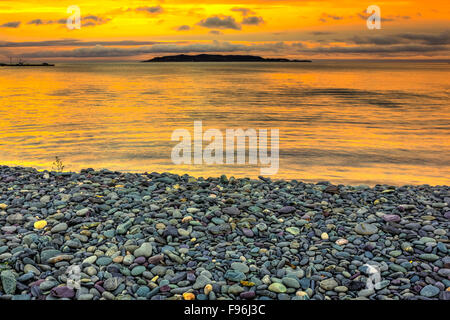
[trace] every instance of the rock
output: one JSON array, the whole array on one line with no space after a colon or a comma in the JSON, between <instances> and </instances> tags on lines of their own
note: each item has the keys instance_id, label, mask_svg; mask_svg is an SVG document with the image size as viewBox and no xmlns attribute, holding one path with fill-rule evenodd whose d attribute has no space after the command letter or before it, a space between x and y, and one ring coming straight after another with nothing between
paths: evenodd
<instances>
[{"instance_id":1,"label":"rock","mask_svg":"<svg viewBox=\"0 0 450 320\"><path fill-rule=\"evenodd\" d=\"M8 270L5 270L1 272L0 276L3 289L4 292L11 295L15 293L16 289L16 284L17 284L15 276L12 271Z\"/></svg>"},{"instance_id":2,"label":"rock","mask_svg":"<svg viewBox=\"0 0 450 320\"><path fill-rule=\"evenodd\" d=\"M240 298L243 299L251 299L255 298L256 294L254 291L248 291L240 293Z\"/></svg>"},{"instance_id":3,"label":"rock","mask_svg":"<svg viewBox=\"0 0 450 320\"><path fill-rule=\"evenodd\" d=\"M79 294L78 300L84 301L93 300L94 296L93 294L81 294L80 296Z\"/></svg>"},{"instance_id":4,"label":"rock","mask_svg":"<svg viewBox=\"0 0 450 320\"><path fill-rule=\"evenodd\" d=\"M203 289L206 285L210 283L211 281L210 279L203 275L200 275L196 280L196 281L193 286L193 289L197 290L199 289Z\"/></svg>"},{"instance_id":5,"label":"rock","mask_svg":"<svg viewBox=\"0 0 450 320\"><path fill-rule=\"evenodd\" d=\"M428 285L424 287L423 287L420 292L420 295L431 298L432 297L439 295L440 291L440 289L432 285Z\"/></svg>"},{"instance_id":6,"label":"rock","mask_svg":"<svg viewBox=\"0 0 450 320\"><path fill-rule=\"evenodd\" d=\"M300 233L300 229L296 227L289 227L285 229L287 230L286 231L292 234L293 235L298 235Z\"/></svg>"},{"instance_id":7,"label":"rock","mask_svg":"<svg viewBox=\"0 0 450 320\"><path fill-rule=\"evenodd\" d=\"M112 259L111 258L106 256L101 256L103 257L100 257L96 260L96 264L99 266L106 266L112 263Z\"/></svg>"},{"instance_id":8,"label":"rock","mask_svg":"<svg viewBox=\"0 0 450 320\"><path fill-rule=\"evenodd\" d=\"M296 208L291 206L287 206L280 208L278 211L278 213L283 214L288 214L292 213L296 211Z\"/></svg>"},{"instance_id":9,"label":"rock","mask_svg":"<svg viewBox=\"0 0 450 320\"><path fill-rule=\"evenodd\" d=\"M146 268L145 266L138 266L134 267L131 271L131 275L136 276L143 274L145 272Z\"/></svg>"},{"instance_id":10,"label":"rock","mask_svg":"<svg viewBox=\"0 0 450 320\"><path fill-rule=\"evenodd\" d=\"M232 294L237 296L238 295L244 291L244 288L243 288L237 284L230 286L228 290L228 293Z\"/></svg>"},{"instance_id":11,"label":"rock","mask_svg":"<svg viewBox=\"0 0 450 320\"><path fill-rule=\"evenodd\" d=\"M139 257L139 256L150 257L152 254L152 249L153 251L152 244L148 242L144 242L139 248L134 251L134 256Z\"/></svg>"},{"instance_id":12,"label":"rock","mask_svg":"<svg viewBox=\"0 0 450 320\"><path fill-rule=\"evenodd\" d=\"M225 279L235 282L238 282L242 280L245 280L246 278L245 274L239 271L233 270L227 270L224 276Z\"/></svg>"},{"instance_id":13,"label":"rock","mask_svg":"<svg viewBox=\"0 0 450 320\"><path fill-rule=\"evenodd\" d=\"M335 243L340 246L342 246L346 244L348 244L348 240L346 239L341 238L341 239L336 240L336 241Z\"/></svg>"},{"instance_id":14,"label":"rock","mask_svg":"<svg viewBox=\"0 0 450 320\"><path fill-rule=\"evenodd\" d=\"M222 208L222 212L225 214L232 216L238 216L240 214L240 210L238 208L234 207L227 207L223 209Z\"/></svg>"},{"instance_id":15,"label":"rock","mask_svg":"<svg viewBox=\"0 0 450 320\"><path fill-rule=\"evenodd\" d=\"M247 228L242 228L242 230L243 234L247 237L254 237L254 234L252 230Z\"/></svg>"},{"instance_id":16,"label":"rock","mask_svg":"<svg viewBox=\"0 0 450 320\"><path fill-rule=\"evenodd\" d=\"M88 208L83 208L83 209L76 211L76 215L79 216L86 216L90 211L90 209Z\"/></svg>"},{"instance_id":17,"label":"rock","mask_svg":"<svg viewBox=\"0 0 450 320\"><path fill-rule=\"evenodd\" d=\"M47 263L51 264L55 264L62 261L69 261L73 259L73 255L61 254L62 255L55 256L47 260Z\"/></svg>"},{"instance_id":18,"label":"rock","mask_svg":"<svg viewBox=\"0 0 450 320\"><path fill-rule=\"evenodd\" d=\"M66 286L58 286L60 287L56 287L51 290L51 295L60 298L73 298L75 295L75 290Z\"/></svg>"},{"instance_id":19,"label":"rock","mask_svg":"<svg viewBox=\"0 0 450 320\"><path fill-rule=\"evenodd\" d=\"M278 293L285 293L287 290L285 286L281 283L273 283L269 285L268 289L273 292Z\"/></svg>"},{"instance_id":20,"label":"rock","mask_svg":"<svg viewBox=\"0 0 450 320\"><path fill-rule=\"evenodd\" d=\"M41 273L36 267L30 264L28 264L24 266L24 270L23 270L25 274L30 273L34 274L35 275L40 275Z\"/></svg>"},{"instance_id":21,"label":"rock","mask_svg":"<svg viewBox=\"0 0 450 320\"><path fill-rule=\"evenodd\" d=\"M245 273L249 272L249 268L246 264L238 262L235 262L231 264L231 268L235 270L240 272Z\"/></svg>"},{"instance_id":22,"label":"rock","mask_svg":"<svg viewBox=\"0 0 450 320\"><path fill-rule=\"evenodd\" d=\"M397 215L389 214L383 215L383 220L385 220L387 222L397 222L401 221L401 217Z\"/></svg>"},{"instance_id":23,"label":"rock","mask_svg":"<svg viewBox=\"0 0 450 320\"><path fill-rule=\"evenodd\" d=\"M355 227L355 232L361 235L370 235L374 234L378 232L378 228L375 225L367 223L358 223Z\"/></svg>"},{"instance_id":24,"label":"rock","mask_svg":"<svg viewBox=\"0 0 450 320\"><path fill-rule=\"evenodd\" d=\"M322 280L320 283L320 287L325 290L330 291L332 290L339 285L336 280L332 279L334 278L330 278L328 279Z\"/></svg>"},{"instance_id":25,"label":"rock","mask_svg":"<svg viewBox=\"0 0 450 320\"><path fill-rule=\"evenodd\" d=\"M90 256L84 259L83 262L83 263L94 264L96 262L97 258L97 256L93 255L91 256Z\"/></svg>"},{"instance_id":26,"label":"rock","mask_svg":"<svg viewBox=\"0 0 450 320\"><path fill-rule=\"evenodd\" d=\"M47 291L55 287L59 284L57 281L51 280L46 280L42 282L41 282L39 286L40 290L43 292Z\"/></svg>"},{"instance_id":27,"label":"rock","mask_svg":"<svg viewBox=\"0 0 450 320\"><path fill-rule=\"evenodd\" d=\"M11 214L6 217L6 221L11 224L20 224L23 220L23 215L19 213L15 213L17 214Z\"/></svg>"},{"instance_id":28,"label":"rock","mask_svg":"<svg viewBox=\"0 0 450 320\"><path fill-rule=\"evenodd\" d=\"M420 259L428 261L433 262L439 259L439 256L434 254L421 254L419 257Z\"/></svg>"},{"instance_id":29,"label":"rock","mask_svg":"<svg viewBox=\"0 0 450 320\"><path fill-rule=\"evenodd\" d=\"M124 223L118 225L116 229L116 233L120 235L122 234L126 234L126 233L132 225L132 220L129 220Z\"/></svg>"},{"instance_id":30,"label":"rock","mask_svg":"<svg viewBox=\"0 0 450 320\"><path fill-rule=\"evenodd\" d=\"M293 288L297 289L300 288L300 284L299 281L294 278L290 277L283 277L282 280L282 282L286 287Z\"/></svg>"},{"instance_id":31,"label":"rock","mask_svg":"<svg viewBox=\"0 0 450 320\"><path fill-rule=\"evenodd\" d=\"M46 204L50 202L50 197L49 195L45 195L41 197L40 200L41 203Z\"/></svg>"},{"instance_id":32,"label":"rock","mask_svg":"<svg viewBox=\"0 0 450 320\"><path fill-rule=\"evenodd\" d=\"M122 282L120 278L116 277L111 277L113 278L106 279L103 284L103 288L108 291L113 291L117 289L117 288L120 284Z\"/></svg>"},{"instance_id":33,"label":"rock","mask_svg":"<svg viewBox=\"0 0 450 320\"><path fill-rule=\"evenodd\" d=\"M57 233L65 231L68 229L68 225L65 223L60 223L58 224L53 227L52 226L51 232L53 233Z\"/></svg>"},{"instance_id":34,"label":"rock","mask_svg":"<svg viewBox=\"0 0 450 320\"><path fill-rule=\"evenodd\" d=\"M148 258L148 262L151 264L155 264L155 265L159 263L164 260L164 255L162 254L158 254L160 255L151 256L153 257Z\"/></svg>"}]
</instances>

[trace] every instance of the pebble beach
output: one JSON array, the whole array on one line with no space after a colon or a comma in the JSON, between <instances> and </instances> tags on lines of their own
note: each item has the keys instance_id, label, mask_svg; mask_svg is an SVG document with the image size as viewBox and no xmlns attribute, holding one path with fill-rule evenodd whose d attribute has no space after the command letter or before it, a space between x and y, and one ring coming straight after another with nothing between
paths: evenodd
<instances>
[{"instance_id":1,"label":"pebble beach","mask_svg":"<svg viewBox=\"0 0 450 320\"><path fill-rule=\"evenodd\" d=\"M255 179L226 177L202 178L164 173L128 173L103 170L84 169L79 172L60 172L38 171L32 168L0 166L0 300L136 300L403 300L450 300L450 259L449 254L450 186L333 185L329 182L306 183L294 180L272 180L262 177Z\"/></svg>"}]
</instances>

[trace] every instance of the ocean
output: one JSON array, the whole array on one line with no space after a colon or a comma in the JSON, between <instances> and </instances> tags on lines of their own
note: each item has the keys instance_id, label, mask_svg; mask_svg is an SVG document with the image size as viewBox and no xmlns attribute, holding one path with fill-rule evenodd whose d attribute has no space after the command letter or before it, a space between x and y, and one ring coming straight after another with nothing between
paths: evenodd
<instances>
[{"instance_id":1,"label":"ocean","mask_svg":"<svg viewBox=\"0 0 450 320\"><path fill-rule=\"evenodd\" d=\"M87 168L140 172L169 172L205 177L221 175L256 178L260 173L260 165L239 164L208 165L204 164L176 165L171 161L171 150L178 142L170 140L173 131L179 129L193 131L194 121L202 121L203 129L272 129L279 129L279 170L271 179L295 179L308 182L327 181L337 184L389 184L394 185L417 184L450 185L450 114L449 95L450 63L437 61L346 61L318 60L311 63L150 63L128 62L56 62L56 67L0 68L0 165L18 165L50 170L56 155L60 158L69 172Z\"/></svg>"}]
</instances>

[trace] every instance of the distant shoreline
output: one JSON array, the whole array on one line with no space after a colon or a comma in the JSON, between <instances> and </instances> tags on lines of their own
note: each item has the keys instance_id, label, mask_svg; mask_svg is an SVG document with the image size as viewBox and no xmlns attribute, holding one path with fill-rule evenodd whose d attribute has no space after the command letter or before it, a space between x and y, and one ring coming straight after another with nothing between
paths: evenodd
<instances>
[{"instance_id":1,"label":"distant shoreline","mask_svg":"<svg viewBox=\"0 0 450 320\"><path fill-rule=\"evenodd\" d=\"M46 63L36 64L25 64L21 63L13 64L8 64L0 63L0 66L5 67L33 67L42 66L46 67L51 66L56 66L53 64Z\"/></svg>"},{"instance_id":2,"label":"distant shoreline","mask_svg":"<svg viewBox=\"0 0 450 320\"><path fill-rule=\"evenodd\" d=\"M176 55L157 57L148 60L140 61L143 62L313 62L310 60L292 60L284 58L264 58L259 56L249 55L215 55L207 54L191 55L179 54L181 55Z\"/></svg>"}]
</instances>

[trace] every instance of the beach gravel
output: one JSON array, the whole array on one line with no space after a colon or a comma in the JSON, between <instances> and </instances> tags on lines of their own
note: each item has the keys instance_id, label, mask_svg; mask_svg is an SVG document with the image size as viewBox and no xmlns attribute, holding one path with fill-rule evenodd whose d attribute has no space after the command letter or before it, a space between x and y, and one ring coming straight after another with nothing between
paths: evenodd
<instances>
[{"instance_id":1,"label":"beach gravel","mask_svg":"<svg viewBox=\"0 0 450 320\"><path fill-rule=\"evenodd\" d=\"M448 300L450 296L450 260L449 256L450 190L448 186L411 185L399 186L382 185L368 186L334 185L328 182L308 183L297 181L224 177L202 178L164 173L132 173L87 169L76 172L58 172L38 171L32 168L0 166L0 300L53 300L57 299L104 300L148 299L153 300L180 300L194 297L199 300L268 300L347 300L358 299L381 300ZM35 229L35 222L43 220L48 224L39 229Z\"/></svg>"}]
</instances>

